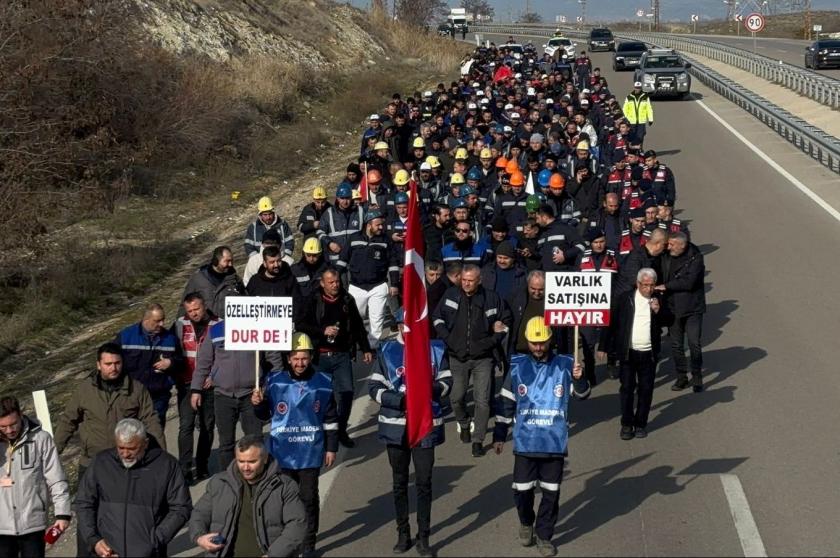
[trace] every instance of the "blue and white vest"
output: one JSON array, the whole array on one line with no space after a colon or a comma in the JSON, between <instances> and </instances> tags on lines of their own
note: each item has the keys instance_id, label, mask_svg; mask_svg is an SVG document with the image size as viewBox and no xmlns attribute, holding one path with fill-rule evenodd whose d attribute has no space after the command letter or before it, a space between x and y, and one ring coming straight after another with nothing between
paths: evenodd
<instances>
[{"instance_id":1,"label":"blue and white vest","mask_svg":"<svg viewBox=\"0 0 840 558\"><path fill-rule=\"evenodd\" d=\"M549 361L544 363L535 361L530 355L516 354L511 358L511 388L516 401L516 411L513 436L515 453L537 453L566 454L568 437L567 410L572 387L572 377L573 357L566 355L556 355Z\"/></svg>"},{"instance_id":2,"label":"blue and white vest","mask_svg":"<svg viewBox=\"0 0 840 558\"><path fill-rule=\"evenodd\" d=\"M270 452L282 468L293 469L320 468L323 463L325 449L324 428L324 419L330 399L333 395L332 386L332 378L325 373L317 372L307 381L294 381L288 371L279 371L271 374L266 386L266 396L272 407L272 414L270 434ZM337 423L326 426L337 427Z\"/></svg>"}]
</instances>

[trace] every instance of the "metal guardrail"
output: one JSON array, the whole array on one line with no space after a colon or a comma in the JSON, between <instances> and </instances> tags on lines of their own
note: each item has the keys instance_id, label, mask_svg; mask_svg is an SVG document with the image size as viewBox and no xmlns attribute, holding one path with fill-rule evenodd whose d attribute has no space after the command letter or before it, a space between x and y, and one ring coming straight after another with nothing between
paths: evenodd
<instances>
[{"instance_id":1,"label":"metal guardrail","mask_svg":"<svg viewBox=\"0 0 840 558\"><path fill-rule=\"evenodd\" d=\"M840 109L840 80L814 72L804 68L784 63L766 56L751 53L733 46L713 41L690 38L681 35L661 33L629 33L620 33L620 37L643 41L647 43L700 55L742 69L770 82L778 84L833 109ZM473 29L489 32L493 30L504 33L526 33L541 36L553 36L553 29L536 27L510 27L490 25L477 26ZM563 30L567 35L575 37L587 37L585 32Z\"/></svg>"},{"instance_id":2,"label":"metal guardrail","mask_svg":"<svg viewBox=\"0 0 840 558\"><path fill-rule=\"evenodd\" d=\"M689 73L708 87L747 111L795 146L836 173L840 173L840 140L815 127L784 109L772 103L737 83L687 56L683 56L692 63ZM520 27L482 26L481 31L498 34L520 34L528 36L553 36L553 30ZM585 34L568 32L568 36L579 36Z\"/></svg>"}]
</instances>

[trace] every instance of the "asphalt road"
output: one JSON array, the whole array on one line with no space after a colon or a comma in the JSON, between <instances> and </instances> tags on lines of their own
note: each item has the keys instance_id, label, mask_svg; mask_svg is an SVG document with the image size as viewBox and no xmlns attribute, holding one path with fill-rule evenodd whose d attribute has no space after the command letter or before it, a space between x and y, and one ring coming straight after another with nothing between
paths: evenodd
<instances>
[{"instance_id":1,"label":"asphalt road","mask_svg":"<svg viewBox=\"0 0 840 558\"><path fill-rule=\"evenodd\" d=\"M573 402L571 438L555 539L561 555L722 556L766 553L770 555L823 555L840 553L836 522L840 499L836 424L840 423L840 390L834 346L839 323L834 293L840 263L834 255L840 239L840 213L829 214L772 166L775 161L835 211L840 208L837 176L823 169L734 105L696 84L692 101L654 102L656 121L646 141L676 173L679 217L690 222L693 240L706 255L708 308L704 330L706 392L699 394L669 391L672 367L667 350L660 366L647 439L624 442L618 439L618 382L604 379L587 402ZM448 441L436 451L432 545L440 556L536 556L536 549L521 549L516 542L517 519L512 500L510 442L502 454L473 459L448 422ZM338 465L322 475L320 551L329 556L387 556L395 541L389 468L383 446L376 441L376 405L365 395L366 369L356 370L358 397L350 424L358 447L340 452ZM621 96L630 88L631 74L606 71L612 90ZM170 546L170 555L196 555L184 532ZM768 157L765 161L707 112L714 112ZM177 419L167 423L168 441L174 449ZM609 69L607 53L596 53L593 63ZM53 556L73 548L70 534ZM194 499L202 494L204 483L192 489Z\"/></svg>"},{"instance_id":2,"label":"asphalt road","mask_svg":"<svg viewBox=\"0 0 840 558\"><path fill-rule=\"evenodd\" d=\"M756 53L777 60L781 60L786 63L804 68L804 60L805 48L814 41L774 38L761 38L759 35L756 39ZM753 46L753 39L745 33L740 36L702 35L690 36L734 46L752 52ZM820 74L835 78L840 79L840 68L830 69L812 70Z\"/></svg>"},{"instance_id":3,"label":"asphalt road","mask_svg":"<svg viewBox=\"0 0 840 558\"><path fill-rule=\"evenodd\" d=\"M738 476L761 539L769 554L833 554L840 550L834 518L840 503L835 427L839 418L833 346L838 320L831 293L840 264L829 254L840 237L837 222L714 120L696 101L655 103L656 121L647 141L676 172L680 217L691 220L693 238L706 255L708 273L708 309L704 330L707 391L701 394L670 392L670 360L661 363L647 440L619 441L617 382L608 380L597 387L591 400L574 403L570 452L555 540L562 555L743 555L742 535L748 548L756 549L748 528L737 531L721 474ZM517 521L512 501L510 444L504 454L473 459L450 422L447 427L448 442L437 450L432 544L441 556L531 556L536 551L516 546ZM375 404L367 404L354 431L360 445L345 454L341 468L323 477L330 488L324 500L319 547L329 556L389 555L395 538L387 459L375 433ZM698 87L695 96L750 138L759 138L758 147L820 193L829 193L838 181L729 103ZM629 74L608 77L616 93L628 90ZM608 55L598 53L594 61L604 69Z\"/></svg>"}]
</instances>

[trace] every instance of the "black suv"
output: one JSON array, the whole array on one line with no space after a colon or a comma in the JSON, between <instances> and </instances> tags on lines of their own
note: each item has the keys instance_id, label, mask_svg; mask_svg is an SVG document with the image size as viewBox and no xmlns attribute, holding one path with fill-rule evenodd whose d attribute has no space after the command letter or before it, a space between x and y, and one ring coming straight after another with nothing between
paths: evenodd
<instances>
[{"instance_id":1,"label":"black suv","mask_svg":"<svg viewBox=\"0 0 840 558\"><path fill-rule=\"evenodd\" d=\"M615 40L611 31L606 28L595 28L590 31L588 43L591 52L600 50L609 51L615 51Z\"/></svg>"},{"instance_id":2,"label":"black suv","mask_svg":"<svg viewBox=\"0 0 840 558\"><path fill-rule=\"evenodd\" d=\"M816 70L827 67L840 67L840 40L827 40L823 39L815 42L808 46L805 51L804 64L806 68L812 68Z\"/></svg>"},{"instance_id":3,"label":"black suv","mask_svg":"<svg viewBox=\"0 0 840 558\"><path fill-rule=\"evenodd\" d=\"M612 66L614 71L634 69L638 66L642 55L647 51L647 47L644 42L636 41L622 41L617 47L613 56L613 64Z\"/></svg>"}]
</instances>

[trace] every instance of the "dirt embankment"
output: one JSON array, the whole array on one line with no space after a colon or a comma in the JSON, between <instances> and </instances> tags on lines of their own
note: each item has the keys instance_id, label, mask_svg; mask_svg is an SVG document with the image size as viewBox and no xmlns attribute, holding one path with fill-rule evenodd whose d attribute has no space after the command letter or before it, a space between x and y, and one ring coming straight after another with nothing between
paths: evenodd
<instances>
[{"instance_id":1,"label":"dirt embankment","mask_svg":"<svg viewBox=\"0 0 840 558\"><path fill-rule=\"evenodd\" d=\"M47 388L53 413L58 412L77 378L93 367L93 348L139 317L143 304L160 301L173 317L186 277L207 260L214 245L230 244L242 267L242 235L259 196L273 195L281 214L294 224L314 185L334 188L348 161L357 155L364 116L381 108L393 92L410 93L452 78L459 60L470 46L424 34L415 28L380 19L346 5L319 0L123 0L46 0L4 3L0 8L0 37L7 37L0 54L0 175L0 206L9 217L0 228L0 392L26 397L32 389Z\"/></svg>"}]
</instances>

